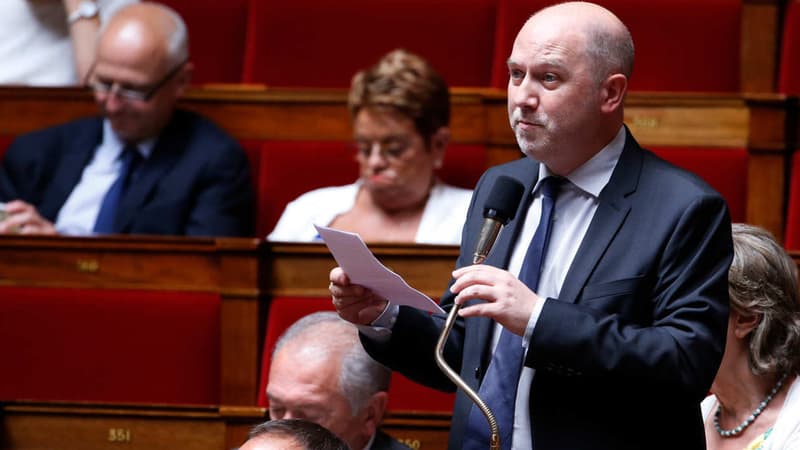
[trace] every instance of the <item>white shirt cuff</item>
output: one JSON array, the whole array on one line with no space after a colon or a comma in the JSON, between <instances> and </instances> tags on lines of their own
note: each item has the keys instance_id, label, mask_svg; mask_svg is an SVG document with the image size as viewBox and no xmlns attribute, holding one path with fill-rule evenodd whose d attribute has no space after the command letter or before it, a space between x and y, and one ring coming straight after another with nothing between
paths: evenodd
<instances>
[{"instance_id":1,"label":"white shirt cuff","mask_svg":"<svg viewBox=\"0 0 800 450\"><path fill-rule=\"evenodd\" d=\"M369 325L357 325L359 331L367 337L379 343L386 343L391 337L391 330L395 323L399 314L399 306L390 302L389 302L383 312Z\"/></svg>"}]
</instances>

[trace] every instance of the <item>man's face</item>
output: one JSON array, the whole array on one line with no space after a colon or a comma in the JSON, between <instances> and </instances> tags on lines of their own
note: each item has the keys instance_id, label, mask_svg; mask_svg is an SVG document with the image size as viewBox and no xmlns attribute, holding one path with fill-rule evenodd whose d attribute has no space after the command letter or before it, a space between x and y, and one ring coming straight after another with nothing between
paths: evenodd
<instances>
[{"instance_id":1,"label":"man's face","mask_svg":"<svg viewBox=\"0 0 800 450\"><path fill-rule=\"evenodd\" d=\"M345 441L350 447L356 449L363 448L371 435L366 429L364 411L354 416L349 404L339 388L339 358L330 358L308 357L296 346L287 345L274 355L270 368L267 394L269 401L270 419L289 419L296 418L305 419L323 426Z\"/></svg>"},{"instance_id":2,"label":"man's face","mask_svg":"<svg viewBox=\"0 0 800 450\"><path fill-rule=\"evenodd\" d=\"M400 113L386 109L363 108L356 115L354 121L354 139L357 150L357 157L364 186L380 205L388 209L400 208L423 201L427 196L433 180L434 169L441 164L445 149L443 144L435 142L431 145L418 133L412 120Z\"/></svg>"},{"instance_id":3,"label":"man's face","mask_svg":"<svg viewBox=\"0 0 800 450\"><path fill-rule=\"evenodd\" d=\"M585 36L579 30L533 17L521 30L515 41L509 61L508 108L510 121L522 153L553 168L568 156L565 152L581 152L582 141L591 133L600 113L598 84L594 79L590 62L585 54Z\"/></svg>"},{"instance_id":4,"label":"man's face","mask_svg":"<svg viewBox=\"0 0 800 450\"><path fill-rule=\"evenodd\" d=\"M114 131L125 141L135 142L157 135L169 120L178 97L184 88L187 77L187 64L174 64L170 67L164 51L157 43L137 43L133 45L123 40L109 38L100 42L96 61L89 80L94 89L96 101L103 115L108 118ZM138 94L138 99L125 94Z\"/></svg>"}]
</instances>

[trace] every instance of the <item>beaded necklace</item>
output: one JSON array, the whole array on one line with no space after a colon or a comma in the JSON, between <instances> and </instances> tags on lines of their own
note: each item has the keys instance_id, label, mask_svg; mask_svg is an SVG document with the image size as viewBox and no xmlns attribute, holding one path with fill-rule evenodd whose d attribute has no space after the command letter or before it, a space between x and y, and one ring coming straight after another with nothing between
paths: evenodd
<instances>
[{"instance_id":1,"label":"beaded necklace","mask_svg":"<svg viewBox=\"0 0 800 450\"><path fill-rule=\"evenodd\" d=\"M720 436L724 438L736 436L743 432L762 412L773 398L780 390L783 385L786 378L787 378L787 374L783 374L770 392L762 402L758 406L752 414L744 421L733 429L727 430L722 429L719 423L719 419L721 412L721 405L719 405L715 413L713 422L715 429Z\"/></svg>"}]
</instances>

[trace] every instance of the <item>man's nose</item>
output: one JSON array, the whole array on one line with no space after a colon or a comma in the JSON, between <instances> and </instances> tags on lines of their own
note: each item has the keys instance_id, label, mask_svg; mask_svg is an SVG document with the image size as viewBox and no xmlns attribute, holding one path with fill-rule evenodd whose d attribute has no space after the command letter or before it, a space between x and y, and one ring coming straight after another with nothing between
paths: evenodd
<instances>
[{"instance_id":1,"label":"man's nose","mask_svg":"<svg viewBox=\"0 0 800 450\"><path fill-rule=\"evenodd\" d=\"M534 83L529 82L529 80L526 76L518 86L509 86L509 98L512 102L513 106L525 109L537 109L539 102L539 92Z\"/></svg>"},{"instance_id":2,"label":"man's nose","mask_svg":"<svg viewBox=\"0 0 800 450\"><path fill-rule=\"evenodd\" d=\"M118 93L118 88L116 84L107 91L104 102L106 111L111 112L115 112L121 109L123 105L124 101Z\"/></svg>"}]
</instances>

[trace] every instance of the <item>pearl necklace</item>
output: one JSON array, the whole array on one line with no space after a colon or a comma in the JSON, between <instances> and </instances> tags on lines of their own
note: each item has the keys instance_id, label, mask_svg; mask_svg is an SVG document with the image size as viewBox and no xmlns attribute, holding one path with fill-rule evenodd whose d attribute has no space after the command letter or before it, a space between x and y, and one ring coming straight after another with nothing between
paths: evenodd
<instances>
[{"instance_id":1,"label":"pearl necklace","mask_svg":"<svg viewBox=\"0 0 800 450\"><path fill-rule=\"evenodd\" d=\"M720 436L724 438L736 436L743 432L758 417L781 388L782 387L787 376L787 374L783 374L776 384L767 396L758 406L752 414L744 421L733 429L727 430L722 429L719 423L719 419L721 412L721 404L716 410L713 421L715 429Z\"/></svg>"}]
</instances>

